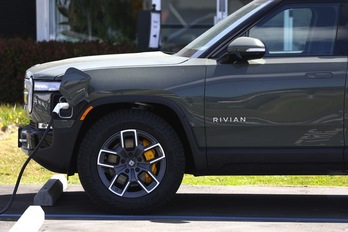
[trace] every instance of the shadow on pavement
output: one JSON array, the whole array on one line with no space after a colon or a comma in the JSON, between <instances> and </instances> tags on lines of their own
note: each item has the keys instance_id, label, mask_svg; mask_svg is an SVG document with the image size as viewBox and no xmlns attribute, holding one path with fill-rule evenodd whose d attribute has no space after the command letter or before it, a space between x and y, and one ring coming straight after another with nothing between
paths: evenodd
<instances>
[{"instance_id":1,"label":"shadow on pavement","mask_svg":"<svg viewBox=\"0 0 348 232\"><path fill-rule=\"evenodd\" d=\"M192 220L222 220L241 221L245 220L258 221L295 221L314 222L318 220L322 222L341 222L340 219L348 223L348 196L336 195L281 195L249 194L203 194L181 193L176 195L168 206L152 215L134 216L126 216L122 218L126 220L152 218L154 221L156 218L181 219L189 218ZM47 218L60 219L77 219L90 218L103 219L103 217L114 219L118 219L116 215L110 215L94 205L83 191L75 191L71 192L64 192L54 207L43 207ZM28 206L33 204L33 200L36 193L20 193L17 196L13 205L6 214L0 216L0 221L9 220L17 220L20 215L25 211ZM0 195L0 207L4 206L11 195Z\"/></svg>"}]
</instances>

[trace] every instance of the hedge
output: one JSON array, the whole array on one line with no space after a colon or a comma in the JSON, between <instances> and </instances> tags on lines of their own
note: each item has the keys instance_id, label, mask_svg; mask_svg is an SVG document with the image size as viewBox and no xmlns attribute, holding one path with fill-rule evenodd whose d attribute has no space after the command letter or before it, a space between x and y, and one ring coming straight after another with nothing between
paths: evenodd
<instances>
[{"instance_id":1,"label":"hedge","mask_svg":"<svg viewBox=\"0 0 348 232\"><path fill-rule=\"evenodd\" d=\"M107 43L93 42L60 42L56 41L42 42L38 42L28 39L13 38L15 39L0 39L0 103L8 103L13 104L18 103L23 104L23 83L25 72L27 69L36 64L62 59L81 56L104 54L114 54L135 52L135 46L132 44L123 44L115 45Z\"/></svg>"}]
</instances>

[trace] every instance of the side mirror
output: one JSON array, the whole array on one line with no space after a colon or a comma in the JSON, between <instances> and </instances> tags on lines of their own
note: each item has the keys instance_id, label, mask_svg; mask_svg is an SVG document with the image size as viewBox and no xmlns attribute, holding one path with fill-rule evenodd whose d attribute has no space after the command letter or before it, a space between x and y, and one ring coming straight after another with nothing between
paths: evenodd
<instances>
[{"instance_id":1,"label":"side mirror","mask_svg":"<svg viewBox=\"0 0 348 232\"><path fill-rule=\"evenodd\" d=\"M65 73L62 79L61 84L59 90L64 97L67 101L70 107L74 107L75 106L86 99L89 95L90 91L90 85L89 87L91 77L87 74L75 68L69 68Z\"/></svg>"},{"instance_id":2,"label":"side mirror","mask_svg":"<svg viewBox=\"0 0 348 232\"><path fill-rule=\"evenodd\" d=\"M266 51L265 46L259 39L248 37L239 37L230 43L228 47L228 53L234 57L239 60L246 60L257 59L261 58L265 55Z\"/></svg>"}]
</instances>

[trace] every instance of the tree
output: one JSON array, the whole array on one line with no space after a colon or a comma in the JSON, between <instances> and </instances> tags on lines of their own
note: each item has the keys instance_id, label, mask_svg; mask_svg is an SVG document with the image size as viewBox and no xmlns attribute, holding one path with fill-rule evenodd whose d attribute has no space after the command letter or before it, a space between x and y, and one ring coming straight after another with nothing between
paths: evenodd
<instances>
[{"instance_id":1,"label":"tree","mask_svg":"<svg viewBox=\"0 0 348 232\"><path fill-rule=\"evenodd\" d=\"M56 4L59 12L67 18L68 18L68 22L62 22L62 24L67 24L70 26L70 30L81 35L81 33L86 40L96 39L97 38L104 41L113 42L130 41L135 39L135 20L134 9L141 7L141 0L62 0L56 0Z\"/></svg>"}]
</instances>

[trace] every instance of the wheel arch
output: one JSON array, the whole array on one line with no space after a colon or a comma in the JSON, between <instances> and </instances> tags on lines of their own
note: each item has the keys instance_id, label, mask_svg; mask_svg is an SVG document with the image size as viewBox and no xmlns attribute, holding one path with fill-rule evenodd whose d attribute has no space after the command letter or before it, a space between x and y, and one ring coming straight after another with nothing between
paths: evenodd
<instances>
[{"instance_id":1,"label":"wheel arch","mask_svg":"<svg viewBox=\"0 0 348 232\"><path fill-rule=\"evenodd\" d=\"M125 109L144 110L149 111L161 117L169 123L177 133L182 143L185 153L186 162L185 173L198 174L202 170L206 169L206 156L205 149L199 149L195 137L184 112L174 103L168 100L158 99L150 99L146 97L134 97L126 99L120 99L116 102L114 98L108 98L94 101L87 105L86 110L89 106L93 106L93 108L88 114L81 126L74 149L70 164L69 173L73 173L77 172L77 156L79 147L85 134L93 123L102 117L116 110L127 110Z\"/></svg>"}]
</instances>

